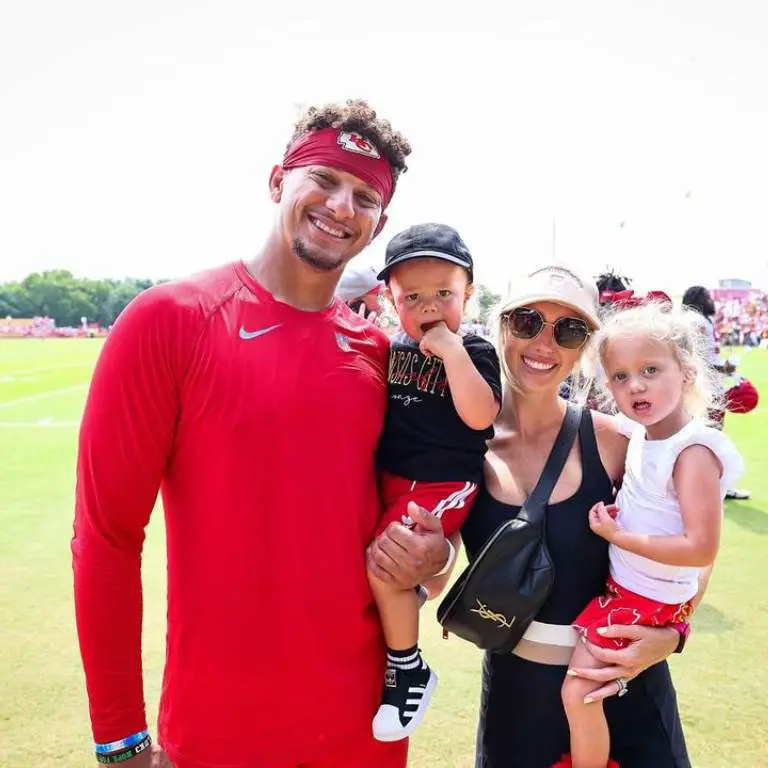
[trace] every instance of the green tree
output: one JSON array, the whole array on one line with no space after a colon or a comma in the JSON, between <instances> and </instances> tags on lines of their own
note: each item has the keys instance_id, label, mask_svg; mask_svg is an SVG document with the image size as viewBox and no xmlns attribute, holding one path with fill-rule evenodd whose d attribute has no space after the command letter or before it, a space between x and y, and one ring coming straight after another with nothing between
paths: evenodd
<instances>
[{"instance_id":1,"label":"green tree","mask_svg":"<svg viewBox=\"0 0 768 768\"><path fill-rule=\"evenodd\" d=\"M82 280L76 280L72 274L65 270L53 270L41 273L33 273L22 281L32 301L33 314L53 317L59 326L78 326L82 316L94 318L98 311L91 299Z\"/></svg>"},{"instance_id":2,"label":"green tree","mask_svg":"<svg viewBox=\"0 0 768 768\"><path fill-rule=\"evenodd\" d=\"M66 270L51 270L28 275L23 281L0 284L0 319L9 316L19 318L38 316L47 316L53 318L58 326L79 326L83 317L87 318L88 322L108 326L135 296L153 285L153 281L146 279L127 278L121 281L78 278Z\"/></svg>"},{"instance_id":3,"label":"green tree","mask_svg":"<svg viewBox=\"0 0 768 768\"><path fill-rule=\"evenodd\" d=\"M16 282L0 285L0 318L4 318L8 316L15 317L28 317L32 315L32 304L27 289L21 284Z\"/></svg>"},{"instance_id":4,"label":"green tree","mask_svg":"<svg viewBox=\"0 0 768 768\"><path fill-rule=\"evenodd\" d=\"M127 279L120 282L116 282L110 286L110 291L103 307L105 320L101 322L105 325L110 325L133 298L148 287L145 281L139 281L131 279Z\"/></svg>"},{"instance_id":5,"label":"green tree","mask_svg":"<svg viewBox=\"0 0 768 768\"><path fill-rule=\"evenodd\" d=\"M478 317L481 323L487 323L489 318L490 313L494 306L501 301L501 295L493 293L488 287L483 284L476 284L476 290L475 294L478 307Z\"/></svg>"}]
</instances>

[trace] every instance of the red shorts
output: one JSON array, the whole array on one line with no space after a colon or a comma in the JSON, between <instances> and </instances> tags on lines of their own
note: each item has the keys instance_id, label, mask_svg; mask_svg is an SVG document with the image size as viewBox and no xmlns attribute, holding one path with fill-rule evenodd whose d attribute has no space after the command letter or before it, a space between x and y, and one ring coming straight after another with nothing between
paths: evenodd
<instances>
[{"instance_id":1,"label":"red shorts","mask_svg":"<svg viewBox=\"0 0 768 768\"><path fill-rule=\"evenodd\" d=\"M417 482L382 471L379 485L384 511L376 530L376 537L392 522L408 524L407 505L412 500L440 518L445 535L449 536L459 530L465 520L479 488L476 483L460 481L442 482Z\"/></svg>"},{"instance_id":2,"label":"red shorts","mask_svg":"<svg viewBox=\"0 0 768 768\"><path fill-rule=\"evenodd\" d=\"M664 604L637 594L619 585L610 577L607 582L605 594L591 601L573 623L574 627L584 633L589 641L600 647L612 649L621 649L630 644L628 640L617 638L604 638L596 632L597 628L615 625L639 625L653 627L661 627L685 621L692 611L691 601L680 604Z\"/></svg>"}]
</instances>

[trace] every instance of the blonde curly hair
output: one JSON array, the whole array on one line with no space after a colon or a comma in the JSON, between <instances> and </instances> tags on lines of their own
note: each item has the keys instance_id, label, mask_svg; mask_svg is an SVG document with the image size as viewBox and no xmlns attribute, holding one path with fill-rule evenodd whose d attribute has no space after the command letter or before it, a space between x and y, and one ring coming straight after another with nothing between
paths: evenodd
<instances>
[{"instance_id":1,"label":"blonde curly hair","mask_svg":"<svg viewBox=\"0 0 768 768\"><path fill-rule=\"evenodd\" d=\"M696 312L686 307L677 308L666 302L652 302L632 308L615 309L604 316L602 328L598 331L596 341L600 362L604 365L608 346L619 337L646 338L668 346L684 374L686 385L683 392L683 405L689 416L707 421L709 412L722 407L722 397L719 375L709 362L706 345L706 338L700 327ZM615 410L615 402L604 380L600 386L601 404Z\"/></svg>"}]
</instances>

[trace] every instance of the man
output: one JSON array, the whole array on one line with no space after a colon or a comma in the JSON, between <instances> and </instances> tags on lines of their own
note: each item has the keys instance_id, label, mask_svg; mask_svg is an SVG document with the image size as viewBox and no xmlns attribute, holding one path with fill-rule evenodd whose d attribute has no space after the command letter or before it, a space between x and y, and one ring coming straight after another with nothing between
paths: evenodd
<instances>
[{"instance_id":1,"label":"man","mask_svg":"<svg viewBox=\"0 0 768 768\"><path fill-rule=\"evenodd\" d=\"M392 526L369 548L380 511L373 460L386 405L387 342L383 334L333 296L342 270L379 232L410 146L362 100L309 110L297 125L281 165L274 166L268 184L277 217L257 257L153 288L137 297L117 321L96 367L80 433L73 552L77 622L98 762L125 762L132 767L219 768L403 768L407 746L374 742L369 725L378 704L384 657L380 625L366 579L366 557L381 578L412 587L446 567L449 548L437 520L416 509L417 529ZM159 716L159 747L151 748L146 726L141 663L141 553L144 534L159 488L162 492L167 530L168 572L167 654Z\"/></svg>"},{"instance_id":2,"label":"man","mask_svg":"<svg viewBox=\"0 0 768 768\"><path fill-rule=\"evenodd\" d=\"M695 310L701 332L705 335L709 362L716 371L724 376L731 376L737 368L729 361L722 362L719 355L719 346L716 339L713 319L716 312L716 308L714 300L708 289L702 286L691 286L685 291L682 301L683 306ZM734 488L726 491L726 499L739 500L748 500L751 495L748 490ZM725 410L721 409L710 414L713 425L720 429L724 426Z\"/></svg>"},{"instance_id":3,"label":"man","mask_svg":"<svg viewBox=\"0 0 768 768\"><path fill-rule=\"evenodd\" d=\"M599 302L602 307L610 305L613 301L615 294L622 294L628 290L631 283L629 278L620 276L612 270L608 271L599 275L595 278L599 296Z\"/></svg>"}]
</instances>

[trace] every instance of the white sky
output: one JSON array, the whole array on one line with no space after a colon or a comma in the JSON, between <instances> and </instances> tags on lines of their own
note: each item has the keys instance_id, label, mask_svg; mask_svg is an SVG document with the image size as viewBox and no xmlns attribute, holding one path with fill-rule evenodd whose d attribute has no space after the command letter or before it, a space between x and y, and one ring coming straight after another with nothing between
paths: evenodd
<instances>
[{"instance_id":1,"label":"white sky","mask_svg":"<svg viewBox=\"0 0 768 768\"><path fill-rule=\"evenodd\" d=\"M80 275L173 277L254 253L275 214L266 192L269 169L280 158L299 104L363 96L410 138L414 150L390 211L392 220L381 241L359 259L380 261L387 235L418 221L439 220L459 228L476 257L478 279L501 291L512 274L551 258L554 215L557 257L595 275L607 263L636 278L636 287L680 288L725 277L744 277L768 288L768 15L761 0L693 0L630 2L623 0L528 0L464 3L453 13L445 1L340 2L199 0L8 0L0 5L0 280L19 279L34 270L65 267Z\"/></svg>"}]
</instances>

